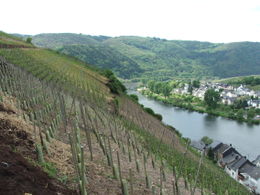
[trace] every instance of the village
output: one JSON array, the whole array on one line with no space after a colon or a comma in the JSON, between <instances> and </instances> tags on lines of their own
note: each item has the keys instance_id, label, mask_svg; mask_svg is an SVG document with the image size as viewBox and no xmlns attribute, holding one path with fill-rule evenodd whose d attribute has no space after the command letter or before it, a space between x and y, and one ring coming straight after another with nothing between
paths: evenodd
<instances>
[{"instance_id":1,"label":"village","mask_svg":"<svg viewBox=\"0 0 260 195\"><path fill-rule=\"evenodd\" d=\"M201 141L192 141L190 145L193 148L203 155L207 155L210 159L216 162L218 166L222 167L229 176L246 187L252 192L256 194L260 194L260 155L252 162L245 157L240 154L231 144L229 145L218 141L214 141L208 145Z\"/></svg>"},{"instance_id":2,"label":"village","mask_svg":"<svg viewBox=\"0 0 260 195\"><path fill-rule=\"evenodd\" d=\"M240 85L239 87L235 87L231 85L220 83L204 82L206 83L201 83L199 88L193 88L192 92L191 92L193 96L203 99L206 91L211 88L215 89L215 90L220 92L221 101L223 104L232 105L238 99L244 97L247 101L248 108L249 107L260 108L260 91L255 91L245 87L246 86ZM173 89L172 93L182 94L186 94L190 93L189 88L189 84L185 84L183 88L177 88Z\"/></svg>"}]
</instances>

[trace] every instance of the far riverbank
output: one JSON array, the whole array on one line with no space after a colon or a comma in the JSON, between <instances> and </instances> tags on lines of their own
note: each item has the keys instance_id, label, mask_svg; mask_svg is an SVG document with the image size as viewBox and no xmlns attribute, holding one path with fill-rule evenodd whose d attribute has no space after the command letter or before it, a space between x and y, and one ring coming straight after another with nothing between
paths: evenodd
<instances>
[{"instance_id":1,"label":"far riverbank","mask_svg":"<svg viewBox=\"0 0 260 195\"><path fill-rule=\"evenodd\" d=\"M230 105L219 104L217 108L213 109L208 109L205 104L204 101L200 100L200 99L190 95L180 95L176 94L169 97L164 97L158 94L155 94L148 89L146 90L139 90L141 91L139 92L148 97L164 103L170 105L186 109L191 111L195 111L201 113L206 113L214 116L218 116L234 120L240 122L244 122L251 125L258 125L260 124L260 120L255 120L246 116L247 114L248 116L248 111L240 109L241 110L236 110L232 109ZM255 113L255 116L256 115L260 114L260 113Z\"/></svg>"}]
</instances>

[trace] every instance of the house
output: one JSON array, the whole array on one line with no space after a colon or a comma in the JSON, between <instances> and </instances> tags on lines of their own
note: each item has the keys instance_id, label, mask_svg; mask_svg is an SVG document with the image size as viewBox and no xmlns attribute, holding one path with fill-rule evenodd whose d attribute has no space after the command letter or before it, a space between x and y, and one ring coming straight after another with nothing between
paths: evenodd
<instances>
[{"instance_id":1,"label":"house","mask_svg":"<svg viewBox=\"0 0 260 195\"><path fill-rule=\"evenodd\" d=\"M213 140L213 141L210 145L209 144L207 148L209 149L210 147L213 153L218 149L222 146L220 145L223 145L223 143L219 141L215 140Z\"/></svg>"},{"instance_id":2,"label":"house","mask_svg":"<svg viewBox=\"0 0 260 195\"><path fill-rule=\"evenodd\" d=\"M239 175L240 175L240 179L239 182L246 186L248 188L253 192L257 194L260 194L260 168L256 166L252 163L247 163L241 167Z\"/></svg>"},{"instance_id":3,"label":"house","mask_svg":"<svg viewBox=\"0 0 260 195\"><path fill-rule=\"evenodd\" d=\"M230 158L234 161L232 162L226 166L225 167L225 171L234 179L238 181L239 179L239 171L242 166L248 162L249 162L244 156L243 158L240 154L239 156L235 154L234 157L235 158Z\"/></svg>"},{"instance_id":4,"label":"house","mask_svg":"<svg viewBox=\"0 0 260 195\"><path fill-rule=\"evenodd\" d=\"M193 90L192 94L193 92L193 96L197 97L203 100L204 99L205 91L206 93L206 88L201 87L201 88Z\"/></svg>"},{"instance_id":5,"label":"house","mask_svg":"<svg viewBox=\"0 0 260 195\"><path fill-rule=\"evenodd\" d=\"M256 159L252 162L254 164L258 167L260 167L260 155L258 155Z\"/></svg>"},{"instance_id":6,"label":"house","mask_svg":"<svg viewBox=\"0 0 260 195\"><path fill-rule=\"evenodd\" d=\"M213 151L214 155L214 159L217 160L219 160L223 158L223 152L227 150L229 147L230 149L230 146L226 144L221 144L218 148Z\"/></svg>"},{"instance_id":7,"label":"house","mask_svg":"<svg viewBox=\"0 0 260 195\"><path fill-rule=\"evenodd\" d=\"M198 152L203 153L206 147L207 146L203 143L205 142L199 141L193 141L195 140L191 141L191 142L190 146L197 150Z\"/></svg>"},{"instance_id":8,"label":"house","mask_svg":"<svg viewBox=\"0 0 260 195\"><path fill-rule=\"evenodd\" d=\"M231 165L235 162L242 158L242 156L237 152L233 151L227 155L223 158L219 160L219 164L223 167L226 167Z\"/></svg>"},{"instance_id":9,"label":"house","mask_svg":"<svg viewBox=\"0 0 260 195\"><path fill-rule=\"evenodd\" d=\"M254 120L260 120L260 115L256 115L254 118Z\"/></svg>"},{"instance_id":10,"label":"house","mask_svg":"<svg viewBox=\"0 0 260 195\"><path fill-rule=\"evenodd\" d=\"M252 162L250 162L247 158L242 156L239 152L230 145L224 144L218 141L213 141L213 143L206 147L209 153L209 149L214 155L214 159L218 161L219 166L223 167L226 173L234 179L240 183L245 186L251 191L256 194L260 194L260 155Z\"/></svg>"},{"instance_id":11,"label":"house","mask_svg":"<svg viewBox=\"0 0 260 195\"><path fill-rule=\"evenodd\" d=\"M234 103L236 99L235 97L223 96L222 99L222 103L225 104L230 105L234 104Z\"/></svg>"},{"instance_id":12,"label":"house","mask_svg":"<svg viewBox=\"0 0 260 195\"><path fill-rule=\"evenodd\" d=\"M235 153L239 153L231 146L233 145L228 145L224 144L222 147L221 146L217 152L218 152L218 159L220 160L224 158L233 152Z\"/></svg>"},{"instance_id":13,"label":"house","mask_svg":"<svg viewBox=\"0 0 260 195\"><path fill-rule=\"evenodd\" d=\"M251 105L252 107L256 108L260 108L260 100L252 100Z\"/></svg>"}]
</instances>

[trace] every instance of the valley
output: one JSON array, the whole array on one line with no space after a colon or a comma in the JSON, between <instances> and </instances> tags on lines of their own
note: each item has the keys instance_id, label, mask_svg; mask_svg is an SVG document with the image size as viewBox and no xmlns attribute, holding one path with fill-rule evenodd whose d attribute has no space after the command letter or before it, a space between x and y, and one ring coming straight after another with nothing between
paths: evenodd
<instances>
[{"instance_id":1,"label":"valley","mask_svg":"<svg viewBox=\"0 0 260 195\"><path fill-rule=\"evenodd\" d=\"M37 46L45 48L50 48L65 54L73 56L95 66L102 68L111 69L118 77L134 81L147 81L151 80L164 81L178 78L191 79L197 78L202 79L213 79L260 74L260 60L259 56L260 50L260 43L256 42L217 43L193 41L170 40L148 37L126 36L119 37L97 36L93 36L81 34L63 33L51 34L41 34L32 36L32 42Z\"/></svg>"},{"instance_id":2,"label":"valley","mask_svg":"<svg viewBox=\"0 0 260 195\"><path fill-rule=\"evenodd\" d=\"M46 189L50 188L49 194L63 193L74 194L155 194L195 195L206 194L219 194L242 195L251 193L245 187L230 178L207 157L195 152L190 148L188 140L181 136L175 128L166 125L145 110L125 93L125 88L111 71L96 68L80 60L52 50L37 47L20 39L1 32L0 54L0 95L1 133L1 139L7 138L7 142L1 142L0 147L7 152L4 159L1 158L0 174L4 181L14 179L9 183L1 183L0 191L8 195L14 194L13 185L17 186L16 193L42 194L36 191L41 186L47 186ZM24 185L19 185L20 178L24 179L25 175L19 175L19 172L15 172L15 165L22 161L23 169L37 170L40 174L44 171L44 179L41 184L33 185L30 180ZM13 124L10 129L4 124ZM18 157L11 160L10 155ZM57 187L53 189L54 183Z\"/></svg>"}]
</instances>

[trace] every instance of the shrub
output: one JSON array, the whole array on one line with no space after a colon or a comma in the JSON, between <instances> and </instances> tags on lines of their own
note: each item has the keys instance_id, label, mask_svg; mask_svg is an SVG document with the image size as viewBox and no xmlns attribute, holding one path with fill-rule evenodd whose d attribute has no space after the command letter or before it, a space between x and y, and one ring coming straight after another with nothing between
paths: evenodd
<instances>
[{"instance_id":1,"label":"shrub","mask_svg":"<svg viewBox=\"0 0 260 195\"><path fill-rule=\"evenodd\" d=\"M138 96L134 94L130 94L129 96L133 101L138 102L139 100Z\"/></svg>"},{"instance_id":2,"label":"shrub","mask_svg":"<svg viewBox=\"0 0 260 195\"><path fill-rule=\"evenodd\" d=\"M120 94L121 93L125 93L126 91L126 87L119 81L111 70L104 70L104 71L100 73L109 79L109 81L107 85L110 89L112 93Z\"/></svg>"},{"instance_id":3,"label":"shrub","mask_svg":"<svg viewBox=\"0 0 260 195\"><path fill-rule=\"evenodd\" d=\"M26 40L27 43L31 44L32 42L32 38L30 37L29 36Z\"/></svg>"}]
</instances>

